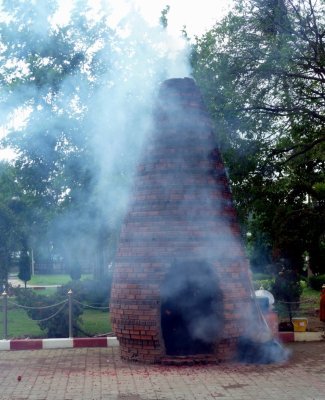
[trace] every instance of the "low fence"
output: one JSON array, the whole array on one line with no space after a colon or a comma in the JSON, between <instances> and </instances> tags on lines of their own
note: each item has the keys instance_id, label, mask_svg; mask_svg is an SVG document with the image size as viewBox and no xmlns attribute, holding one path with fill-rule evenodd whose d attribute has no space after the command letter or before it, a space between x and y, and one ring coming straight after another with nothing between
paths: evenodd
<instances>
[{"instance_id":1,"label":"low fence","mask_svg":"<svg viewBox=\"0 0 325 400\"><path fill-rule=\"evenodd\" d=\"M22 305L15 302L11 300L6 292L2 292L2 303L3 325L3 333L2 338L7 340L8 336L8 318L9 308L12 307L26 311L31 310L46 310L53 309L53 313L45 318L40 319L36 319L32 318L32 320L38 323L49 320L55 317L67 306L68 312L68 320L69 338L73 338L73 303L76 303L84 308L100 310L104 311L105 310L109 311L109 307L102 307L92 306L88 304L83 303L73 298L73 293L71 289L67 293L67 298L57 303L49 305L36 307Z\"/></svg>"},{"instance_id":2,"label":"low fence","mask_svg":"<svg viewBox=\"0 0 325 400\"><path fill-rule=\"evenodd\" d=\"M109 307L99 307L83 303L74 298L72 290L68 290L66 299L54 304L43 306L35 307L19 304L12 300L5 291L2 295L3 333L2 336L3 340L8 338L8 314L12 308L22 309L26 311L31 310L39 310L52 309L53 313L45 318L39 319L32 318L32 320L38 323L49 320L55 317L66 307L67 307L69 338L73 338L73 322L74 318L73 313L73 304L75 303L84 308L99 310L104 311L109 311ZM295 302L289 302L277 301L274 307L278 315L280 324L280 330L289 330L292 319L298 317L304 317L309 320L308 324L311 330L323 330L324 328L323 324L319 321L319 308L315 301L311 299L310 300ZM284 321L290 322L287 325ZM281 320L283 325L281 326Z\"/></svg>"}]
</instances>

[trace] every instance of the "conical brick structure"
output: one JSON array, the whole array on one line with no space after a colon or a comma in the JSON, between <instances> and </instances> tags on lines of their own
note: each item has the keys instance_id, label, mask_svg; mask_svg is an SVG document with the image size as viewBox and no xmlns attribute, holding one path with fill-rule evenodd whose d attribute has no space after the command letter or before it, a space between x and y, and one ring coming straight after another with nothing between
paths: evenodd
<instances>
[{"instance_id":1,"label":"conical brick structure","mask_svg":"<svg viewBox=\"0 0 325 400\"><path fill-rule=\"evenodd\" d=\"M166 80L161 86L154 114L154 125L137 172L128 213L122 228L116 260L110 306L113 329L120 343L121 355L124 359L148 362L161 362L169 358L223 361L235 358L239 340L263 329L253 296L248 264L241 238L240 231L224 166L217 148L211 122L197 86L191 78Z\"/></svg>"}]
</instances>

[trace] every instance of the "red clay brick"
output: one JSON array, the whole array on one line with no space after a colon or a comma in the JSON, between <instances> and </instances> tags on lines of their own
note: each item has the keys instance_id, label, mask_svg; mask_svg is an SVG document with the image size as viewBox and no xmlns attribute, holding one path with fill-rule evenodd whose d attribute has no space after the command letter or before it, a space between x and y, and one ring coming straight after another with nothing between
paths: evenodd
<instances>
[{"instance_id":1,"label":"red clay brick","mask_svg":"<svg viewBox=\"0 0 325 400\"><path fill-rule=\"evenodd\" d=\"M144 155L138 166L129 210L122 228L117 254L112 291L111 308L113 328L120 341L122 358L150 362L158 362L165 356L160 321L160 287L164 281L167 271L174 262L198 258L198 253L207 258L215 270L223 295L224 333L234 339L215 344L215 352L211 355L216 361L230 359L233 355L236 341L243 331L245 314L250 312L248 305L252 304L249 272L249 267L241 238L241 234L221 155L215 145L212 130L212 125L198 89L187 81L183 79L185 93L180 90L171 90L172 81L165 82L162 86L161 97L156 107L153 133L146 146ZM187 112L186 121L191 128L179 126L175 122L178 117L180 107ZM239 311L238 304L245 305L244 313ZM177 108L171 103L172 98L179 102ZM129 339L121 336L121 325L123 334L131 334ZM189 362L195 362L196 357L189 357ZM219 258L219 252L224 254L223 258Z\"/></svg>"}]
</instances>

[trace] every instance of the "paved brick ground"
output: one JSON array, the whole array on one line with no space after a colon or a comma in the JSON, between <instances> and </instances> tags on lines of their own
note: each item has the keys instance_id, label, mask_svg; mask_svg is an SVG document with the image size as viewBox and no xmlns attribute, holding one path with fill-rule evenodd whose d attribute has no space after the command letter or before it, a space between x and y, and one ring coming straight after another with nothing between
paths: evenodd
<instances>
[{"instance_id":1,"label":"paved brick ground","mask_svg":"<svg viewBox=\"0 0 325 400\"><path fill-rule=\"evenodd\" d=\"M121 361L118 348L93 348L20 351L0 351L0 399L13 400L97 400L101 399L116 400L192 400L223 399L292 400L325 399L325 342L293 343L287 346L293 352L290 361L283 365L254 366L233 364L229 365L211 365L188 367L142 365Z\"/></svg>"}]
</instances>

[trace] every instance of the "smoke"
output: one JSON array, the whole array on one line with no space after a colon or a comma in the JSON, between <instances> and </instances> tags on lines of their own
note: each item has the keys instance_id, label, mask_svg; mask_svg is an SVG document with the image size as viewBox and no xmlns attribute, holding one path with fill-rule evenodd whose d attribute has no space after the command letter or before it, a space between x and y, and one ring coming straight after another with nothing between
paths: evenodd
<instances>
[{"instance_id":1,"label":"smoke","mask_svg":"<svg viewBox=\"0 0 325 400\"><path fill-rule=\"evenodd\" d=\"M94 263L93 257L108 249L109 234L115 235L129 204L129 193L139 156L152 144L149 133L153 133L152 107L157 98L157 89L166 78L190 76L187 43L180 37L173 37L159 25L149 24L132 2L122 3L123 8L121 13L108 2L74 1L72 6L64 11L64 2L21 0L14 4L5 35L12 47L2 47L1 72L7 80L9 89L2 97L8 107L7 112L10 116L18 109L30 110L25 128L16 129L10 139L17 145L28 168L37 170L42 182L59 182L58 187L46 186L42 195L54 199L59 204L67 205L53 224L49 236L69 264ZM168 102L160 104L162 114L174 113L166 135L157 138L167 150L170 142L179 150L174 154L173 163L177 166L175 176L181 183L184 176L195 183L189 187L176 184L172 193L164 181L155 181L156 189L166 207L158 217L158 223L170 216L170 235L163 247L151 249L150 259L159 260L167 256L171 258L181 250L186 255L182 261L189 265L186 259L203 260L193 264L191 280L182 269L179 276L185 275L185 280L172 279L166 286L168 290L162 295L165 300L179 296L180 313L191 336L204 349L210 346L223 325L223 317L213 320L212 316L224 314L225 310L219 308L222 296L226 299L235 295L238 285L228 289L231 293L213 294L206 280L209 270L193 272L198 265L237 257L241 250L241 238L233 232L230 216L220 214L230 205L229 195L220 198L205 184L212 179L217 182L220 177L207 170L206 181L189 172L198 163L205 161L206 153L188 159L186 148L200 148L201 138L200 133L209 129L209 122L192 108L190 113L172 100L173 93ZM186 292L190 287L204 294L201 298L202 307L195 308ZM180 220L193 232L192 237L183 237L176 224ZM204 230L196 230L197 216L205 215ZM169 195L176 196L177 210L168 209ZM249 338L257 325L253 322L245 334ZM212 131L209 140L211 151L215 146ZM100 263L107 267L107 255L103 255ZM219 286L220 277L209 277ZM178 136L180 126L188 135ZM33 67L40 67L38 73L33 76ZM217 226L222 230L222 235L214 233ZM190 207L194 203L202 205L199 209ZM237 282L248 277L236 276ZM156 157L148 163L161 162ZM27 161L29 156L34 159L30 165ZM14 55L6 60L12 49ZM87 192L82 190L83 184L88 188ZM8 117L6 127L11 129ZM212 215L204 214L213 209ZM15 87L15 79L21 83Z\"/></svg>"},{"instance_id":2,"label":"smoke","mask_svg":"<svg viewBox=\"0 0 325 400\"><path fill-rule=\"evenodd\" d=\"M249 361L242 348L250 343L260 352L252 350L257 356L253 362L270 362L283 360L282 346L271 346L272 335L255 305L244 247L233 205L224 167L219 153L216 149L216 141L211 124L198 89L191 78L166 80L161 86L155 110L155 119L140 166L135 182L133 198L121 237L118 265L131 265L136 272L129 281L134 283L141 274L147 280L138 284L145 287L147 281L161 283L161 326L167 355L180 355L213 353L213 346L232 337L241 338L238 349L241 361ZM144 271L142 258L156 266ZM163 268L166 274L163 281L159 282Z\"/></svg>"},{"instance_id":3,"label":"smoke","mask_svg":"<svg viewBox=\"0 0 325 400\"><path fill-rule=\"evenodd\" d=\"M53 222L49 236L69 258L85 258L83 253L96 254L99 239L93 236L94 228L99 232L106 220L106 230L115 233L126 210L133 172L148 132L151 128L152 106L160 82L171 76L181 76L190 74L187 42L180 37L172 37L159 23L160 14L156 14L156 24L150 23L144 18L135 2L81 1L70 2L69 6L63 1L21 1L11 4L3 2L2 7L6 17L3 22L6 26L4 37L10 45L2 45L1 72L7 81L9 89L1 98L6 105L6 117L2 118L4 131L9 131L11 142L18 150L28 166L28 157L35 159L28 167L35 168L35 160L39 161L38 171L52 169L47 178L49 183L61 176L60 186L50 189L60 204L72 204ZM10 119L19 109L30 112L21 127L11 125ZM78 179L88 184L88 193L83 193L79 184ZM33 75L35 66L40 69L37 75ZM12 85L16 80L20 83L12 90ZM64 180L67 172L70 180Z\"/></svg>"},{"instance_id":4,"label":"smoke","mask_svg":"<svg viewBox=\"0 0 325 400\"><path fill-rule=\"evenodd\" d=\"M93 201L101 214L100 218L107 220L113 229L117 229L127 209L129 198L129 192L133 179L133 174L142 150L145 146L147 135L152 126L152 106L155 101L156 91L161 81L174 74L189 75L188 50L186 43L180 38L172 38L160 25L150 26L142 16L132 2L128 2L119 21L115 15L116 43L110 43L109 52L101 52L101 56L110 67L107 73L103 74L94 94L88 104L88 111L85 125L89 135L89 146L92 151L94 163L91 167L94 172L95 178L92 195Z\"/></svg>"}]
</instances>

